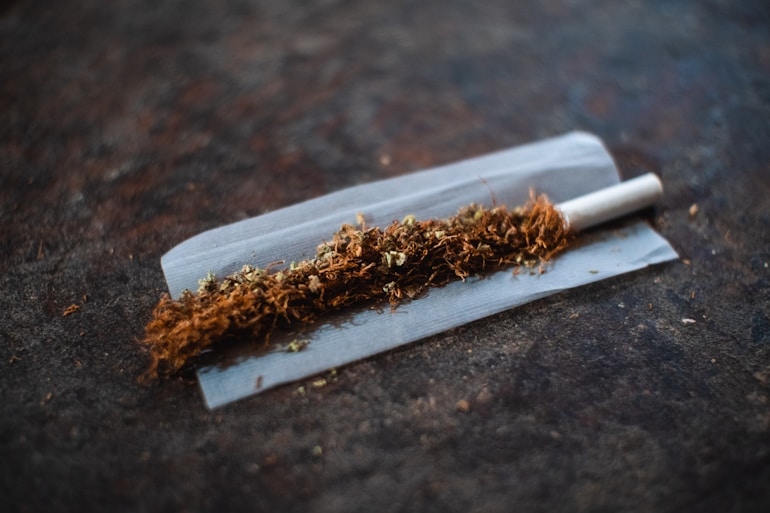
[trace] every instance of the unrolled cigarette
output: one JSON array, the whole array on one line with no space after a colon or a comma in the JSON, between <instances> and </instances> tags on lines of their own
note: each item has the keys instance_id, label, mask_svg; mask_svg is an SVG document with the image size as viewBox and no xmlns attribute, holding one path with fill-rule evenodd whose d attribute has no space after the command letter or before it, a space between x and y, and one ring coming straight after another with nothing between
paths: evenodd
<instances>
[{"instance_id":1,"label":"unrolled cigarette","mask_svg":"<svg viewBox=\"0 0 770 513\"><path fill-rule=\"evenodd\" d=\"M653 205L661 198L663 190L661 180L653 173L649 173L632 179L556 205L570 228L579 231L587 229Z\"/></svg>"}]
</instances>

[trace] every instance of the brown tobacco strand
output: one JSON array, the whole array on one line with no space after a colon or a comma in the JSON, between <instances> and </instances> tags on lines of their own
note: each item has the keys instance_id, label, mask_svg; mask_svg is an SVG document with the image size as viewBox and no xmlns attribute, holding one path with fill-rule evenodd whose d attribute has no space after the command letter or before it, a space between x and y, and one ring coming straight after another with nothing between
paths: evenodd
<instances>
[{"instance_id":1,"label":"brown tobacco strand","mask_svg":"<svg viewBox=\"0 0 770 513\"><path fill-rule=\"evenodd\" d=\"M215 344L243 338L262 340L266 345L273 329L314 322L323 314L368 300L387 299L394 304L405 298L413 298L429 287L437 287L473 275L491 272L507 266L532 265L549 259L568 245L570 234L558 210L543 196L533 197L526 206L509 211L503 206L488 209L472 204L448 219L416 221L412 215L383 229L343 225L330 242L319 245L316 257L277 272L270 272L247 266L241 271L218 282L212 275L202 281L197 294L186 290L177 301L164 294L154 310L152 319L146 327L143 342L149 352L151 364L143 377L144 381L176 373L203 350Z\"/></svg>"}]
</instances>

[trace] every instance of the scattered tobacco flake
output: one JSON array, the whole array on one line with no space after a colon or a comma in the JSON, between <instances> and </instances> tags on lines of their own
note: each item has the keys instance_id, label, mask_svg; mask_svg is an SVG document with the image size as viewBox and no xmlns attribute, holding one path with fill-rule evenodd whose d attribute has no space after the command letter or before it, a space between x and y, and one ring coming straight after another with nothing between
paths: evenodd
<instances>
[{"instance_id":1,"label":"scattered tobacco flake","mask_svg":"<svg viewBox=\"0 0 770 513\"><path fill-rule=\"evenodd\" d=\"M66 308L63 312L62 316L68 316L78 312L80 310L80 306L76 304L72 304Z\"/></svg>"},{"instance_id":2,"label":"scattered tobacco flake","mask_svg":"<svg viewBox=\"0 0 770 513\"><path fill-rule=\"evenodd\" d=\"M200 281L198 292L185 291L177 301L164 294L154 310L152 319L146 327L143 345L147 348L151 362L142 379L146 381L174 374L208 347L236 340L253 339L268 347L270 334L276 329L315 321L324 314L367 301L387 300L394 306L402 300L415 298L427 289L508 267L533 266L548 260L568 246L571 235L559 211L543 196L533 195L527 205L509 211L503 205L489 209L473 204L463 208L452 218L418 221L411 214L385 228L343 225L330 242L319 244L315 257L276 271L248 266L221 281L211 274Z\"/></svg>"},{"instance_id":3,"label":"scattered tobacco flake","mask_svg":"<svg viewBox=\"0 0 770 513\"><path fill-rule=\"evenodd\" d=\"M456 405L456 409L458 412L465 413L469 412L471 408L470 403L465 399L461 399L457 401Z\"/></svg>"},{"instance_id":4,"label":"scattered tobacco flake","mask_svg":"<svg viewBox=\"0 0 770 513\"><path fill-rule=\"evenodd\" d=\"M311 341L304 339L293 339L286 347L286 352L298 352L304 350Z\"/></svg>"}]
</instances>

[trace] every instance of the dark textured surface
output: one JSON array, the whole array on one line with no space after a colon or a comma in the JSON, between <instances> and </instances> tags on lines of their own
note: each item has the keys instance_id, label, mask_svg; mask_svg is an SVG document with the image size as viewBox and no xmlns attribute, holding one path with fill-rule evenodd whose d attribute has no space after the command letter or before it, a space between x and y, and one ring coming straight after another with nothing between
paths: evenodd
<instances>
[{"instance_id":1,"label":"dark textured surface","mask_svg":"<svg viewBox=\"0 0 770 513\"><path fill-rule=\"evenodd\" d=\"M22 0L0 4L0 441L0 497L5 511L740 511L767 511L770 495L770 5L765 0L466 2L110 1L36 2ZM586 129L604 137L626 175L648 170L660 173L667 193L652 220L685 260L565 293L343 369L328 386L299 395L291 385L210 413L189 379L143 389L134 382L146 363L135 342L164 286L158 257L177 243L200 231L348 186L573 130ZM77 314L61 316L71 303L81 306Z\"/></svg>"}]
</instances>

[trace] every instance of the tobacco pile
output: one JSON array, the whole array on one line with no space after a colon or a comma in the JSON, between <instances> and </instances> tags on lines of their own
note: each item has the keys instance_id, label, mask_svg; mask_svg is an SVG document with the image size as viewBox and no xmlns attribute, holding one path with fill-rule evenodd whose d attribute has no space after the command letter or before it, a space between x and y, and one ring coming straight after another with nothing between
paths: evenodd
<instances>
[{"instance_id":1,"label":"tobacco pile","mask_svg":"<svg viewBox=\"0 0 770 513\"><path fill-rule=\"evenodd\" d=\"M530 267L547 260L567 246L570 234L558 210L543 196L533 197L526 206L509 211L503 205L488 209L472 204L450 219L417 221L412 215L385 228L367 228L362 220L360 226L343 225L330 242L318 245L316 257L275 272L246 266L239 272L220 281L211 275L201 281L197 294L186 290L177 301L164 294L154 310L152 319L146 327L144 342L151 358L151 365L144 376L145 380L173 374L210 346L238 339L252 339L268 346L270 333L277 328L313 322L322 315L360 302L386 299L393 305L405 298L414 298L427 288L441 286L453 281L498 270L504 267L525 265Z\"/></svg>"}]
</instances>

